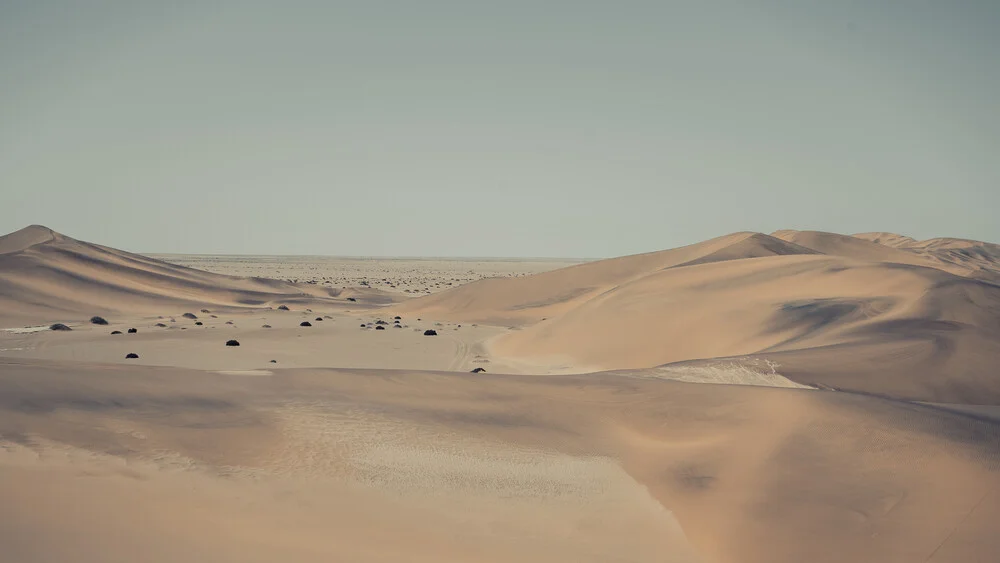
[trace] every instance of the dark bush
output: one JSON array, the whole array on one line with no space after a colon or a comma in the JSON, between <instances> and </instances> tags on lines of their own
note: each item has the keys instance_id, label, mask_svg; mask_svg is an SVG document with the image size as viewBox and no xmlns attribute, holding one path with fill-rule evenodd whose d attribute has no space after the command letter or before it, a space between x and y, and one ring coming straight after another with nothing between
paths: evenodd
<instances>
[{"instance_id":1,"label":"dark bush","mask_svg":"<svg viewBox=\"0 0 1000 563\"><path fill-rule=\"evenodd\" d=\"M165 328L167 327L167 325L163 323L156 323L155 325L156 327Z\"/></svg>"},{"instance_id":2,"label":"dark bush","mask_svg":"<svg viewBox=\"0 0 1000 563\"><path fill-rule=\"evenodd\" d=\"M267 324L265 324L261 327L267 329L272 328L271 325Z\"/></svg>"},{"instance_id":3,"label":"dark bush","mask_svg":"<svg viewBox=\"0 0 1000 563\"><path fill-rule=\"evenodd\" d=\"M429 329L424 331L423 335L426 336L436 336L437 332L433 329Z\"/></svg>"},{"instance_id":4,"label":"dark bush","mask_svg":"<svg viewBox=\"0 0 1000 563\"><path fill-rule=\"evenodd\" d=\"M135 328L129 328L127 332L130 334L134 334L138 332L139 331Z\"/></svg>"},{"instance_id":5,"label":"dark bush","mask_svg":"<svg viewBox=\"0 0 1000 563\"><path fill-rule=\"evenodd\" d=\"M321 317L317 317L316 316L315 321L323 321L323 318Z\"/></svg>"},{"instance_id":6,"label":"dark bush","mask_svg":"<svg viewBox=\"0 0 1000 563\"><path fill-rule=\"evenodd\" d=\"M203 323L200 321L196 321L194 324L197 326L203 326Z\"/></svg>"},{"instance_id":7,"label":"dark bush","mask_svg":"<svg viewBox=\"0 0 1000 563\"><path fill-rule=\"evenodd\" d=\"M278 310L288 311L290 310L288 306L284 305L280 305L278 308Z\"/></svg>"},{"instance_id":8,"label":"dark bush","mask_svg":"<svg viewBox=\"0 0 1000 563\"><path fill-rule=\"evenodd\" d=\"M109 324L107 320L99 316L93 316L90 320L91 325L92 324L99 325L107 325Z\"/></svg>"},{"instance_id":9,"label":"dark bush","mask_svg":"<svg viewBox=\"0 0 1000 563\"><path fill-rule=\"evenodd\" d=\"M240 343L236 340L228 340L225 345L228 346L240 346Z\"/></svg>"},{"instance_id":10,"label":"dark bush","mask_svg":"<svg viewBox=\"0 0 1000 563\"><path fill-rule=\"evenodd\" d=\"M182 316L182 317L190 319L196 319L198 318L195 314L191 313L184 313Z\"/></svg>"},{"instance_id":11,"label":"dark bush","mask_svg":"<svg viewBox=\"0 0 1000 563\"><path fill-rule=\"evenodd\" d=\"M385 330L385 327L381 325L379 325L375 327L375 330Z\"/></svg>"},{"instance_id":12,"label":"dark bush","mask_svg":"<svg viewBox=\"0 0 1000 563\"><path fill-rule=\"evenodd\" d=\"M50 326L49 329L53 331L71 331L72 329L68 326L64 324L60 323L55 323Z\"/></svg>"},{"instance_id":13,"label":"dark bush","mask_svg":"<svg viewBox=\"0 0 1000 563\"><path fill-rule=\"evenodd\" d=\"M139 355L135 353L129 353L126 355L126 359L138 359L139 357Z\"/></svg>"},{"instance_id":14,"label":"dark bush","mask_svg":"<svg viewBox=\"0 0 1000 563\"><path fill-rule=\"evenodd\" d=\"M117 330L110 332L111 335L121 335L122 333L121 331Z\"/></svg>"},{"instance_id":15,"label":"dark bush","mask_svg":"<svg viewBox=\"0 0 1000 563\"><path fill-rule=\"evenodd\" d=\"M478 367L471 370L471 373L479 373L487 371L485 369L481 367Z\"/></svg>"},{"instance_id":16,"label":"dark bush","mask_svg":"<svg viewBox=\"0 0 1000 563\"><path fill-rule=\"evenodd\" d=\"M302 321L299 326L302 327L311 327L312 325L311 323L307 321Z\"/></svg>"},{"instance_id":17,"label":"dark bush","mask_svg":"<svg viewBox=\"0 0 1000 563\"><path fill-rule=\"evenodd\" d=\"M201 309L201 313L209 314L211 311L207 309Z\"/></svg>"}]
</instances>

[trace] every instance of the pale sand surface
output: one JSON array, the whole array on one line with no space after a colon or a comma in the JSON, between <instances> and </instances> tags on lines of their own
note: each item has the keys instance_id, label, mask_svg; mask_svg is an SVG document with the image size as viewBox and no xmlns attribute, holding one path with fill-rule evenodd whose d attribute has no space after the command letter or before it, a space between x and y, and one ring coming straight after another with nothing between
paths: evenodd
<instances>
[{"instance_id":1,"label":"pale sand surface","mask_svg":"<svg viewBox=\"0 0 1000 563\"><path fill-rule=\"evenodd\" d=\"M91 244L33 227L0 239L0 504L0 561L415 561L988 562L1000 551L1000 380L1000 287L992 282L1000 254L993 245L953 239L917 241L889 233L846 236L812 232L737 233L679 249L551 269L553 262L377 261L326 260L324 271L306 275L321 259L243 260L227 277L221 257L215 274ZM71 326L69 333L37 329L55 321ZM420 286L435 294L415 298L405 290ZM108 318L109 326L88 323L95 313Z\"/></svg>"},{"instance_id":2,"label":"pale sand surface","mask_svg":"<svg viewBox=\"0 0 1000 563\"><path fill-rule=\"evenodd\" d=\"M583 262L569 259L475 258L381 258L302 256L255 256L153 254L149 256L174 264L225 275L248 277L258 276L338 288L367 286L392 292L419 295L439 292L462 284L487 278L523 276L556 269Z\"/></svg>"}]
</instances>

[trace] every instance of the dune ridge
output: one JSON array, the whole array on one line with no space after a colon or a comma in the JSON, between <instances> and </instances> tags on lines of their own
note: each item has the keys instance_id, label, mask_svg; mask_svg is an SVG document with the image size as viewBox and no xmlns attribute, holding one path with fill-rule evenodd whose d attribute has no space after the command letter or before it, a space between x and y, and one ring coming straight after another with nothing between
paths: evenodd
<instances>
[{"instance_id":1,"label":"dune ridge","mask_svg":"<svg viewBox=\"0 0 1000 563\"><path fill-rule=\"evenodd\" d=\"M400 305L406 311L449 318L511 324L519 329L494 341L492 349L501 356L533 359L539 369L567 372L648 368L675 363L753 355L781 364L781 373L801 384L925 400L1000 404L1000 382L993 376L1000 357L1000 286L985 279L995 274L990 262L973 257L960 264L850 236L819 232L779 231L772 235L738 233L674 250L590 263L516 280L485 280Z\"/></svg>"},{"instance_id":2,"label":"dune ridge","mask_svg":"<svg viewBox=\"0 0 1000 563\"><path fill-rule=\"evenodd\" d=\"M136 254L77 240L36 224L0 238L0 307L7 318L51 319L68 314L88 316L92 314L150 312L198 306L259 307L290 303L344 303L347 297L360 298L370 304L391 302L391 298L378 290L362 288L343 290L262 278L239 278L210 273L164 262Z\"/></svg>"}]
</instances>

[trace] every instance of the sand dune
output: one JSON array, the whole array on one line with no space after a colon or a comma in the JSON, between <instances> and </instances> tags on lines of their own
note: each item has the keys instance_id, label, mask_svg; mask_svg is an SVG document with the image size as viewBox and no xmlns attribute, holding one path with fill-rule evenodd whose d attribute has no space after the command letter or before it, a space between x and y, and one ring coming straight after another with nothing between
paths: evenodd
<instances>
[{"instance_id":1,"label":"sand dune","mask_svg":"<svg viewBox=\"0 0 1000 563\"><path fill-rule=\"evenodd\" d=\"M866 561L893 563L991 561L1000 548L995 524L1000 508L1000 287L991 281L995 249L987 243L942 239L921 242L888 233L847 236L817 232L737 233L677 249L575 265L528 276L483 279L413 300L367 288L349 289L207 273L76 240L35 226L0 239L0 329L0 365L0 562L233 561L467 561L779 563ZM67 322L71 332L26 329L13 323ZM90 314L114 312L109 326L87 324ZM414 270L417 288L429 275ZM484 277L472 270L461 281Z\"/></svg>"},{"instance_id":2,"label":"sand dune","mask_svg":"<svg viewBox=\"0 0 1000 563\"><path fill-rule=\"evenodd\" d=\"M356 289L349 292L305 284L296 284L264 278L235 278L177 266L138 255L76 240L36 225L0 238L0 307L7 318L57 319L70 314L85 315L124 312L155 312L168 308L205 306L258 307L288 303L345 302L348 297L379 304L391 301L383 292L371 289Z\"/></svg>"},{"instance_id":3,"label":"sand dune","mask_svg":"<svg viewBox=\"0 0 1000 563\"><path fill-rule=\"evenodd\" d=\"M937 266L959 274L1000 284L1000 245L973 240L952 238L937 238L920 241L911 238L889 233L861 233L853 236L905 250L916 255L925 257L935 262Z\"/></svg>"},{"instance_id":4,"label":"sand dune","mask_svg":"<svg viewBox=\"0 0 1000 563\"><path fill-rule=\"evenodd\" d=\"M0 541L18 560L147 561L323 561L347 558L353 561L625 561L714 562L973 561L1000 548L992 521L1000 511L1000 437L996 423L940 409L830 392L703 385L597 375L537 377L328 370L284 370L272 376L242 377L170 369L3 362L0 372L0 430L8 444L0 452L0 502L11 508L0 515Z\"/></svg>"},{"instance_id":5,"label":"sand dune","mask_svg":"<svg viewBox=\"0 0 1000 563\"><path fill-rule=\"evenodd\" d=\"M827 233L783 232L775 236L741 233L676 250L590 263L517 280L489 280L399 305L411 313L518 325L521 329L494 342L493 351L500 355L534 362L538 369L571 372L650 367L702 359L752 355L782 364L782 374L805 384L924 400L1000 404L1000 381L993 376L1000 357L1000 286L935 267L936 259L860 239Z\"/></svg>"}]
</instances>

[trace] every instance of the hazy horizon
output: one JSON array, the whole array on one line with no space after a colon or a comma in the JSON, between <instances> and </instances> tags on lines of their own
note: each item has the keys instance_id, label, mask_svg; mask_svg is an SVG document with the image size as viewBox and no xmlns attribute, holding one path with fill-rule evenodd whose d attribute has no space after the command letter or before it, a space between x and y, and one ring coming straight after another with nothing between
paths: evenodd
<instances>
[{"instance_id":1,"label":"hazy horizon","mask_svg":"<svg viewBox=\"0 0 1000 563\"><path fill-rule=\"evenodd\" d=\"M756 2L515 2L475 5L465 2L394 3L240 2L163 4L109 0L95 3L10 1L0 4L0 191L0 233L39 223L78 239L150 254L302 255L353 257L601 258L676 247L738 231L817 230L845 233L889 231L921 239L949 236L1000 243L1000 101L1000 3L988 1Z\"/></svg>"}]
</instances>

